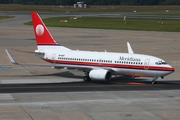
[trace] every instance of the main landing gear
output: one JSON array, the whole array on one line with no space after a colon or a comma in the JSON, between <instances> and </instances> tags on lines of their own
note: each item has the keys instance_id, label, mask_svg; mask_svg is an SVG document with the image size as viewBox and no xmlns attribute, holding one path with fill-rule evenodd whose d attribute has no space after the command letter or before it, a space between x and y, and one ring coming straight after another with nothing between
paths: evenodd
<instances>
[{"instance_id":1,"label":"main landing gear","mask_svg":"<svg viewBox=\"0 0 180 120\"><path fill-rule=\"evenodd\" d=\"M84 82L88 82L91 81L90 77L88 76L84 76L83 78Z\"/></svg>"},{"instance_id":2,"label":"main landing gear","mask_svg":"<svg viewBox=\"0 0 180 120\"><path fill-rule=\"evenodd\" d=\"M86 76L83 77L84 82L88 82L91 81L91 80L89 76L89 72L84 72Z\"/></svg>"}]
</instances>

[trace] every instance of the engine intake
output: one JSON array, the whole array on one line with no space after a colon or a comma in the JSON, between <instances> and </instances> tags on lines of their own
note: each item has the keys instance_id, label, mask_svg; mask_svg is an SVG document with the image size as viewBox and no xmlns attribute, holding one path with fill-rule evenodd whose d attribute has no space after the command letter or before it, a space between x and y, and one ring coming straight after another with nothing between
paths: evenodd
<instances>
[{"instance_id":1,"label":"engine intake","mask_svg":"<svg viewBox=\"0 0 180 120\"><path fill-rule=\"evenodd\" d=\"M90 79L93 80L103 80L107 81L111 79L112 75L110 71L101 69L96 69L98 70L91 70L89 74Z\"/></svg>"}]
</instances>

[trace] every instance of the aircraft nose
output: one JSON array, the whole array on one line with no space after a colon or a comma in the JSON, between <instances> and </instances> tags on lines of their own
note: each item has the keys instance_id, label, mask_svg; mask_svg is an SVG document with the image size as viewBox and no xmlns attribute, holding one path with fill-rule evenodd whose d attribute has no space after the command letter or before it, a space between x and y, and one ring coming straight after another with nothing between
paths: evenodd
<instances>
[{"instance_id":1,"label":"aircraft nose","mask_svg":"<svg viewBox=\"0 0 180 120\"><path fill-rule=\"evenodd\" d=\"M162 73L165 74L161 76L165 76L173 73L175 70L172 66L168 65L169 66L165 69L163 70L166 70Z\"/></svg>"},{"instance_id":2,"label":"aircraft nose","mask_svg":"<svg viewBox=\"0 0 180 120\"><path fill-rule=\"evenodd\" d=\"M172 73L176 70L171 66L169 64L170 68L169 69L170 73Z\"/></svg>"},{"instance_id":3,"label":"aircraft nose","mask_svg":"<svg viewBox=\"0 0 180 120\"><path fill-rule=\"evenodd\" d=\"M172 66L172 69L171 67L173 73L175 70Z\"/></svg>"}]
</instances>

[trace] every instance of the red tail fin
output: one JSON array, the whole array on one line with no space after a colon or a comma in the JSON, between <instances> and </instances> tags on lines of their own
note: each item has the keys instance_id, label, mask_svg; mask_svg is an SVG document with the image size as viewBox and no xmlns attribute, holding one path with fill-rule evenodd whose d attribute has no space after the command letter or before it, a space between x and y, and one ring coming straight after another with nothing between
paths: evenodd
<instances>
[{"instance_id":1,"label":"red tail fin","mask_svg":"<svg viewBox=\"0 0 180 120\"><path fill-rule=\"evenodd\" d=\"M39 13L33 12L31 14L33 26L34 28L34 32L36 39L36 44L39 45L58 45L58 43L56 43L56 42L53 38L48 30L42 20L38 14Z\"/></svg>"}]
</instances>

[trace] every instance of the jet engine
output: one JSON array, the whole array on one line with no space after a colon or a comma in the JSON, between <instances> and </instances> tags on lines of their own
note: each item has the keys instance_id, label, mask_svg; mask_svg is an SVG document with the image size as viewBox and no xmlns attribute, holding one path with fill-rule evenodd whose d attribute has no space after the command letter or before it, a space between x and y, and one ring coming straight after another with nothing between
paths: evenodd
<instances>
[{"instance_id":1,"label":"jet engine","mask_svg":"<svg viewBox=\"0 0 180 120\"><path fill-rule=\"evenodd\" d=\"M89 73L89 78L92 80L103 80L107 81L111 79L112 75L110 71L102 69L98 69L96 70L91 70Z\"/></svg>"}]
</instances>

